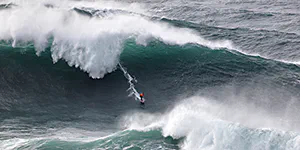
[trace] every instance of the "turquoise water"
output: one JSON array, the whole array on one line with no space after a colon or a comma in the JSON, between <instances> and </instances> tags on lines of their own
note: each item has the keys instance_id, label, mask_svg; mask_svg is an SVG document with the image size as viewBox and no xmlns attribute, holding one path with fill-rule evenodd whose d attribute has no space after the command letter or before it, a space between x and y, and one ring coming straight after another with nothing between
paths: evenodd
<instances>
[{"instance_id":1,"label":"turquoise water","mask_svg":"<svg viewBox=\"0 0 300 150\"><path fill-rule=\"evenodd\" d=\"M299 94L300 82L298 60L299 38L297 26L292 25L295 20L299 19L297 3L277 2L264 3L256 1L250 2L240 2L216 3L212 1L189 1L185 3L177 1L151 2L145 1L134 4L130 2L63 2L50 1L48 2L27 2L0 5L0 73L0 149L137 149L228 149L233 150L250 149L268 149L272 150L299 149ZM145 93L146 107L142 108L130 93L128 82L118 67L119 62L136 81L133 82L135 90Z\"/></svg>"}]
</instances>

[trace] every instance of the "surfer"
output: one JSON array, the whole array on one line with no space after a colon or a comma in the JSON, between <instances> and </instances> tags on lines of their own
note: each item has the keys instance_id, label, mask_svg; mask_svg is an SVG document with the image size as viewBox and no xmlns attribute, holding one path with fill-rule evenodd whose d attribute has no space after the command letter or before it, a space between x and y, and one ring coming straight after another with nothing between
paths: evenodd
<instances>
[{"instance_id":1,"label":"surfer","mask_svg":"<svg viewBox=\"0 0 300 150\"><path fill-rule=\"evenodd\" d=\"M144 93L140 93L140 104L143 105L144 105L145 101L143 97L144 97Z\"/></svg>"}]
</instances>

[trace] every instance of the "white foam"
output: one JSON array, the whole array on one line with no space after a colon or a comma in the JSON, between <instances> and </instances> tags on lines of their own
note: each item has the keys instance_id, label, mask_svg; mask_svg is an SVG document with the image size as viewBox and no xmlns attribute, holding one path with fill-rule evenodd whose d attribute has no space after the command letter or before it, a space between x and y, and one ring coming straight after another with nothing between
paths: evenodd
<instances>
[{"instance_id":1,"label":"white foam","mask_svg":"<svg viewBox=\"0 0 300 150\"><path fill-rule=\"evenodd\" d=\"M253 108L245 109L249 106L247 104L243 106L239 105L232 106L201 97L192 97L181 102L168 112L162 114L132 113L127 114L121 122L121 125L125 125L128 129L135 130L146 130L146 131L158 128L162 129L163 135L166 136L171 136L176 139L181 138L185 138L181 146L182 149L214 150L225 149L235 150L246 149L252 150L261 149L300 149L300 136L297 132L293 132L288 130L282 130L276 125L279 121L258 108L254 109ZM271 125L274 124L276 128Z\"/></svg>"},{"instance_id":2,"label":"white foam","mask_svg":"<svg viewBox=\"0 0 300 150\"><path fill-rule=\"evenodd\" d=\"M139 44L146 45L151 39L157 39L162 41L167 44L175 45L182 45L190 43L195 43L215 49L222 48L234 49L231 42L227 40L221 41L209 41L204 39L193 30L174 27L168 24L155 21L149 19L138 15L128 14L117 14L104 18L89 18L69 10L76 6L92 6L93 3L84 2L80 3L65 1L59 2L60 5L56 5L58 7L50 8L43 7L45 3L49 3L51 1L45 1L39 3L35 1L34 3L26 1L22 3L16 2L18 6L0 12L0 40L13 40L12 46L16 46L25 44L29 42L33 42L38 54L45 50L48 44L50 37L54 39L51 47L52 57L54 63L61 59L65 60L71 66L77 67L89 73L92 78L102 78L105 74L114 71L119 61L119 57L122 52L124 42L129 39L134 39ZM120 3L112 2L114 3L106 3L103 7L127 10L138 6L127 5ZM59 1L52 1L54 5Z\"/></svg>"}]
</instances>

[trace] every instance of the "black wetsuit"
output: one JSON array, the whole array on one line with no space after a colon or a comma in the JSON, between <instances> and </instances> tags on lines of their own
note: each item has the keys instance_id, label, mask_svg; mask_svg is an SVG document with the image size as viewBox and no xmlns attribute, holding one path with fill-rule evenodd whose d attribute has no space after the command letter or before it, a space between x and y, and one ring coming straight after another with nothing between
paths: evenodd
<instances>
[{"instance_id":1,"label":"black wetsuit","mask_svg":"<svg viewBox=\"0 0 300 150\"><path fill-rule=\"evenodd\" d=\"M140 97L140 104L143 105L144 105L144 102L143 97Z\"/></svg>"}]
</instances>

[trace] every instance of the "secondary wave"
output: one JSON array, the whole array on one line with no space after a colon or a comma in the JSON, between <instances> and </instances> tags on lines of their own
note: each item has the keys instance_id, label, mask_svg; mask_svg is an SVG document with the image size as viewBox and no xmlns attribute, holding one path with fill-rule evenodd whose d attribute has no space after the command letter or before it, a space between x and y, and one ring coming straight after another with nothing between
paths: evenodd
<instances>
[{"instance_id":1,"label":"secondary wave","mask_svg":"<svg viewBox=\"0 0 300 150\"><path fill-rule=\"evenodd\" d=\"M202 97L192 97L181 102L168 112L161 114L149 114L140 112L136 113L130 113L126 115L120 123L129 129L147 132L153 130L161 129L164 137L170 136L176 139L184 138L184 141L180 144L182 149L208 149L212 150L217 149L228 149L232 150L247 149L251 150L260 149L274 149L278 150L285 149L300 149L300 135L296 132L281 130L283 126L279 127L282 123L283 119L279 120L270 114L263 110L258 109L254 107L254 111L250 111L252 107L248 104L244 105L240 105L241 103L233 105L218 102Z\"/></svg>"},{"instance_id":2,"label":"secondary wave","mask_svg":"<svg viewBox=\"0 0 300 150\"><path fill-rule=\"evenodd\" d=\"M100 132L93 132L71 128L67 128L46 134L37 137L25 138L20 137L6 140L0 142L0 147L4 149L26 149L31 148L44 149L58 147L65 149L72 149L76 148L85 149L96 149L98 148L111 149L117 148L122 149L130 148L151 149L163 148L164 149L207 149L211 150L226 149L235 150L246 149L251 150L262 149L291 150L300 149L300 141L299 126L299 122L296 121L295 130L290 127L295 120L289 120L288 117L278 117L268 111L250 103L245 103L241 99L233 100L234 103L216 101L212 99L203 97L196 96L184 100L177 104L166 112L153 114L137 111L126 113L119 121L120 131L107 136ZM295 109L300 104L296 102L295 105ZM284 115L291 115L287 113ZM298 113L291 113L293 115Z\"/></svg>"}]
</instances>

